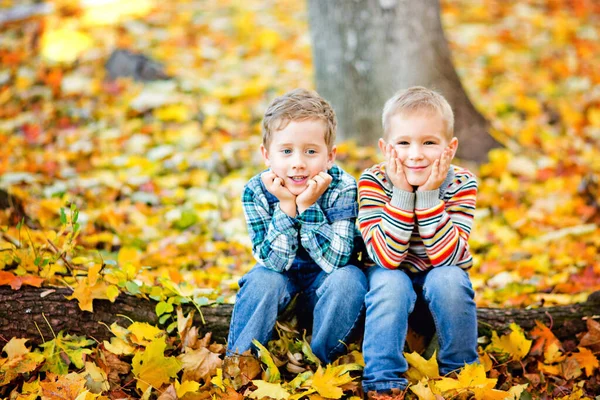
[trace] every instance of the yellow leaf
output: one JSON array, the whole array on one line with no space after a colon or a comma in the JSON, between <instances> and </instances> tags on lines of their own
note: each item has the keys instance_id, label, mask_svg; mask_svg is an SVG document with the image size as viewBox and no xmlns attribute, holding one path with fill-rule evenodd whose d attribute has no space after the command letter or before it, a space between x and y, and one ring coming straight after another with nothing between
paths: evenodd
<instances>
[{"instance_id":1,"label":"yellow leaf","mask_svg":"<svg viewBox=\"0 0 600 400\"><path fill-rule=\"evenodd\" d=\"M72 259L71 262L73 264L79 265L87 263L90 260L86 257L80 256Z\"/></svg>"},{"instance_id":2,"label":"yellow leaf","mask_svg":"<svg viewBox=\"0 0 600 400\"><path fill-rule=\"evenodd\" d=\"M133 343L141 345L146 345L153 341L157 338L165 333L165 332L158 328L154 326L147 323L133 322L128 328L131 334L130 338Z\"/></svg>"},{"instance_id":3,"label":"yellow leaf","mask_svg":"<svg viewBox=\"0 0 600 400\"><path fill-rule=\"evenodd\" d=\"M137 269L140 265L141 257L140 253L138 249L133 247L122 247L119 251L117 258L119 266L123 267L127 265L133 265Z\"/></svg>"},{"instance_id":4,"label":"yellow leaf","mask_svg":"<svg viewBox=\"0 0 600 400\"><path fill-rule=\"evenodd\" d=\"M416 352L409 353L404 353L406 359L410 366L409 370L406 372L406 376L412 381L416 382L420 380L425 377L430 378L434 378L439 377L439 369L436 357L436 351L429 360L426 360L420 355Z\"/></svg>"},{"instance_id":5,"label":"yellow leaf","mask_svg":"<svg viewBox=\"0 0 600 400\"><path fill-rule=\"evenodd\" d=\"M2 351L7 353L9 361L17 356L24 355L29 353L29 349L24 345L29 339L18 339L14 337L4 346Z\"/></svg>"},{"instance_id":6,"label":"yellow leaf","mask_svg":"<svg viewBox=\"0 0 600 400\"><path fill-rule=\"evenodd\" d=\"M592 376L594 370L599 367L599 362L597 357L588 349L583 347L579 347L579 352L572 355L577 361L581 367L585 369L586 376Z\"/></svg>"},{"instance_id":7,"label":"yellow leaf","mask_svg":"<svg viewBox=\"0 0 600 400\"><path fill-rule=\"evenodd\" d=\"M481 364L468 364L463 368L456 379L447 378L443 378L439 381L435 381L435 387L442 392L445 392L453 390L468 390L473 391L477 390L481 391L486 390L492 390L496 384L497 379L487 379L484 368Z\"/></svg>"},{"instance_id":8,"label":"yellow leaf","mask_svg":"<svg viewBox=\"0 0 600 400\"><path fill-rule=\"evenodd\" d=\"M93 43L92 38L88 35L79 31L64 28L52 31L48 31L43 35L41 43L41 53L43 57L51 61L56 62L72 63L86 50L92 47Z\"/></svg>"},{"instance_id":9,"label":"yellow leaf","mask_svg":"<svg viewBox=\"0 0 600 400\"><path fill-rule=\"evenodd\" d=\"M592 107L588 109L587 113L587 117L591 125L595 127L600 127L600 108L598 107Z\"/></svg>"},{"instance_id":10,"label":"yellow leaf","mask_svg":"<svg viewBox=\"0 0 600 400\"><path fill-rule=\"evenodd\" d=\"M562 353L560 349L559 344L555 343L551 343L544 351L544 364L551 364L560 362L564 360L566 356Z\"/></svg>"},{"instance_id":11,"label":"yellow leaf","mask_svg":"<svg viewBox=\"0 0 600 400\"><path fill-rule=\"evenodd\" d=\"M106 372L100 368L95 364L91 362L85 362L85 368L86 376L87 380L86 387L93 393L99 394L110 389L110 387L107 376Z\"/></svg>"},{"instance_id":12,"label":"yellow leaf","mask_svg":"<svg viewBox=\"0 0 600 400\"><path fill-rule=\"evenodd\" d=\"M523 391L527 388L528 384L521 384L519 385L515 385L510 388L508 392L509 392L512 397L506 399L509 400L519 400Z\"/></svg>"},{"instance_id":13,"label":"yellow leaf","mask_svg":"<svg viewBox=\"0 0 600 400\"><path fill-rule=\"evenodd\" d=\"M268 381L272 383L280 381L280 374L279 370L274 362L270 353L258 340L255 339L251 342L259 349L259 357L262 362L267 366L266 376Z\"/></svg>"},{"instance_id":14,"label":"yellow leaf","mask_svg":"<svg viewBox=\"0 0 600 400\"><path fill-rule=\"evenodd\" d=\"M211 379L211 383L215 385L221 389L221 390L225 390L225 387L223 381L223 372L221 368L218 368L216 371L216 375Z\"/></svg>"},{"instance_id":15,"label":"yellow leaf","mask_svg":"<svg viewBox=\"0 0 600 400\"><path fill-rule=\"evenodd\" d=\"M112 337L110 343L106 341L103 342L105 348L112 353L118 355L130 355L134 353L136 347L132 346L128 343L122 339L117 337Z\"/></svg>"},{"instance_id":16,"label":"yellow leaf","mask_svg":"<svg viewBox=\"0 0 600 400\"><path fill-rule=\"evenodd\" d=\"M488 372L492 369L493 365L493 363L490 356L488 355L489 354L484 352L479 356L480 362L484 367L484 369L487 373Z\"/></svg>"},{"instance_id":17,"label":"yellow leaf","mask_svg":"<svg viewBox=\"0 0 600 400\"><path fill-rule=\"evenodd\" d=\"M176 377L177 373L181 370L181 363L174 357L165 357L164 352L166 345L165 338L161 337L150 343L143 352L141 351L137 352L132 361L132 370L137 380L137 388L144 391L150 386L155 388L159 388L165 383L169 382L171 378Z\"/></svg>"},{"instance_id":18,"label":"yellow leaf","mask_svg":"<svg viewBox=\"0 0 600 400\"><path fill-rule=\"evenodd\" d=\"M191 392L193 393L198 391L200 385L198 382L192 381L185 381L181 384L180 385L178 381L175 381L175 387L177 395L178 399L179 398L183 397L186 393Z\"/></svg>"},{"instance_id":19,"label":"yellow leaf","mask_svg":"<svg viewBox=\"0 0 600 400\"><path fill-rule=\"evenodd\" d=\"M90 2L92 5L87 7L82 18L82 23L89 26L94 26L109 25L117 23L125 19L135 17L141 17L149 13L153 8L155 4L154 0L128 0L127 2L107 1L103 1L94 3Z\"/></svg>"},{"instance_id":20,"label":"yellow leaf","mask_svg":"<svg viewBox=\"0 0 600 400\"><path fill-rule=\"evenodd\" d=\"M261 380L253 380L252 383L259 388L247 396L254 399L261 399L267 397L279 400L288 399L291 395L278 383L272 383Z\"/></svg>"},{"instance_id":21,"label":"yellow leaf","mask_svg":"<svg viewBox=\"0 0 600 400\"><path fill-rule=\"evenodd\" d=\"M416 394L419 400L436 400L436 396L428 386L426 383L428 381L424 379L415 385L412 385L409 387L412 392Z\"/></svg>"},{"instance_id":22,"label":"yellow leaf","mask_svg":"<svg viewBox=\"0 0 600 400\"><path fill-rule=\"evenodd\" d=\"M492 339L490 345L487 346L486 351L495 351L511 355L513 360L517 361L523 359L528 354L532 341L527 339L526 338L521 328L513 322L510 325L512 332L499 338L495 331L492 332Z\"/></svg>"},{"instance_id":23,"label":"yellow leaf","mask_svg":"<svg viewBox=\"0 0 600 400\"><path fill-rule=\"evenodd\" d=\"M538 361L538 369L542 372L546 374L558 376L562 374L561 373L560 365L550 365L542 364L544 363Z\"/></svg>"},{"instance_id":24,"label":"yellow leaf","mask_svg":"<svg viewBox=\"0 0 600 400\"><path fill-rule=\"evenodd\" d=\"M313 377L311 387L315 389L320 395L327 398L338 399L342 397L343 391L340 387L338 387L353 381L355 379L349 375L350 370L363 369L357 363L355 368L350 364L346 364L334 367L329 364L324 371L321 366L319 366Z\"/></svg>"},{"instance_id":25,"label":"yellow leaf","mask_svg":"<svg viewBox=\"0 0 600 400\"><path fill-rule=\"evenodd\" d=\"M179 104L172 104L153 110L154 117L162 121L182 122L186 121L190 119L190 110L185 105Z\"/></svg>"}]
</instances>

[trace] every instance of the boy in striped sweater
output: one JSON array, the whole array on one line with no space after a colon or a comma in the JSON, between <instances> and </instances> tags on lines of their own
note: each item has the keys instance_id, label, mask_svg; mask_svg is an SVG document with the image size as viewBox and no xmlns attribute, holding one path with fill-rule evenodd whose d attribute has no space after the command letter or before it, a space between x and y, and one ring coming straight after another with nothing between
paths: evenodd
<instances>
[{"instance_id":1,"label":"boy in striped sweater","mask_svg":"<svg viewBox=\"0 0 600 400\"><path fill-rule=\"evenodd\" d=\"M472 225L477 191L476 177L469 171L451 164L459 142L453 135L454 116L450 105L440 94L422 87L413 87L399 92L385 103L382 117L384 136L377 142L387 161L365 170L359 180L358 192L359 200L358 222L369 256L377 264L367 271L369 290L366 297L366 321L363 349L366 366L363 377L363 388L369 398L401 395L409 382L401 375L409 368L403 353L409 319L418 297L426 303L433 317L440 344L438 359L441 374L446 374L464 366L478 361L476 308L473 291L467 271L474 263L467 244Z\"/></svg>"}]
</instances>

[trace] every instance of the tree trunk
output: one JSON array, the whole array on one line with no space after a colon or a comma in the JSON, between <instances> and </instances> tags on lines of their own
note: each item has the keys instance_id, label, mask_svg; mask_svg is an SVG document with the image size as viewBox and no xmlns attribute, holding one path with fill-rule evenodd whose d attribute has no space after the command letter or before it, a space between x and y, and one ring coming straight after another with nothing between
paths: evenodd
<instances>
[{"instance_id":1,"label":"tree trunk","mask_svg":"<svg viewBox=\"0 0 600 400\"><path fill-rule=\"evenodd\" d=\"M127 327L129 319L156 325L158 320L155 311L156 302L132 296L120 295L114 304L104 300L94 300L94 313L79 310L77 301L69 301L64 298L72 293L68 288L55 288L52 292L41 297L49 288L24 287L16 291L7 286L0 286L0 340L8 340L13 337L28 338L35 344L52 338L54 333L64 330L72 334L85 335L100 341L109 339L112 335L107 326L115 322ZM569 338L587 329L584 317L591 317L600 313L600 292L595 292L585 303L529 310L519 309L498 309L478 308L479 331L481 335L490 335L491 330L505 331L512 321L527 330L534 328L536 319L552 327L553 331L559 339ZM212 331L214 340L224 343L227 336L232 309L231 305L222 305L201 308L206 324L203 324L197 312L194 317L195 324L203 333ZM184 311L189 313L194 307L187 307Z\"/></svg>"},{"instance_id":2,"label":"tree trunk","mask_svg":"<svg viewBox=\"0 0 600 400\"><path fill-rule=\"evenodd\" d=\"M368 0L356 1L334 0L309 0L308 5L317 91L332 103L337 115L340 139L354 139L362 145L374 145L382 133L381 115L384 103L399 89L420 85L434 89L443 94L452 106L455 116L455 133L459 140L458 157L479 162L485 161L488 150L499 145L488 133L488 124L471 103L463 88L452 63L450 51L443 30L440 17L440 5L438 0L409 1L405 0Z\"/></svg>"}]
</instances>

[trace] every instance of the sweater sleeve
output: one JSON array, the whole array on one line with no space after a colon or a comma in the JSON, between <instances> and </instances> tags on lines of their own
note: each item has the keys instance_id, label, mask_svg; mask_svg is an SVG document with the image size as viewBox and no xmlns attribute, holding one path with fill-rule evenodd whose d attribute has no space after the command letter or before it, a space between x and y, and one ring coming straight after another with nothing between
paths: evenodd
<instances>
[{"instance_id":1,"label":"sweater sleeve","mask_svg":"<svg viewBox=\"0 0 600 400\"><path fill-rule=\"evenodd\" d=\"M390 269L397 269L407 256L411 237L414 227L414 214L415 194L394 188L391 194L385 190L383 182L384 174L381 170L375 171L368 169L361 175L358 185L359 209L358 217L359 229L364 240L369 257L378 265Z\"/></svg>"},{"instance_id":2,"label":"sweater sleeve","mask_svg":"<svg viewBox=\"0 0 600 400\"><path fill-rule=\"evenodd\" d=\"M439 200L439 190L420 192L416 192L416 206L415 211L418 229L420 235L432 266L455 265L465 269L470 268L473 263L472 256L469 250L468 241L473 222L477 191L477 182L475 176L469 173L462 175L460 183L451 185L446 192L447 201Z\"/></svg>"}]
</instances>

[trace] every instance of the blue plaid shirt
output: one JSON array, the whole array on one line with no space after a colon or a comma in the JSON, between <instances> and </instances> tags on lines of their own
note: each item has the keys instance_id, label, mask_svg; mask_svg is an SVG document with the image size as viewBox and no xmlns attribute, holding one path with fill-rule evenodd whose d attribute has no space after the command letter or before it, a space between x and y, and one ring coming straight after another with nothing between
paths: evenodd
<instances>
[{"instance_id":1,"label":"blue plaid shirt","mask_svg":"<svg viewBox=\"0 0 600 400\"><path fill-rule=\"evenodd\" d=\"M358 212L357 195L357 184L354 178L336 165L327 172L334 178L328 188L317 201L302 213L293 218L284 213L279 206L279 200L266 189L259 174L255 176L246 184L242 197L243 207L252 243L253 255L259 263L270 269L281 272L289 269L295 259L314 262L328 274L335 269L346 265L351 257L356 229L355 223Z\"/></svg>"}]
</instances>

